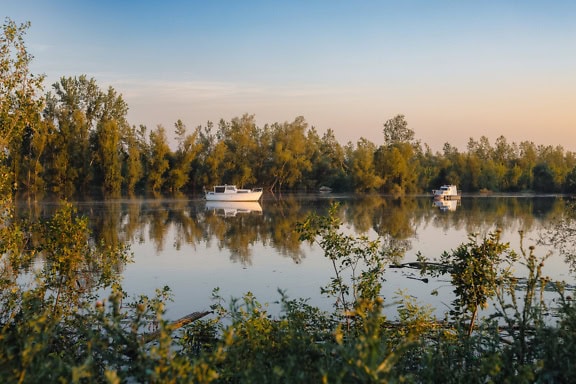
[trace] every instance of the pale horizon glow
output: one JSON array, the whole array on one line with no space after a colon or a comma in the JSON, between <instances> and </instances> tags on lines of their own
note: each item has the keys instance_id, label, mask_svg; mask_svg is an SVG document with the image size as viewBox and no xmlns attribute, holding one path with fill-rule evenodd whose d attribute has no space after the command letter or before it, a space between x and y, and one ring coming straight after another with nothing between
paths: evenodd
<instances>
[{"instance_id":1,"label":"pale horizon glow","mask_svg":"<svg viewBox=\"0 0 576 384\"><path fill-rule=\"evenodd\" d=\"M127 101L129 124L154 128L161 123L170 134L180 118L191 132L196 126L249 114L255 115L258 126L292 120L300 115L321 134L331 128L342 145L364 137L378 145L383 142L383 123L402 113L417 139L439 152L446 142L465 151L468 140L487 136L492 144L502 134L511 144L529 140L538 145L560 145L567 150L576 151L576 7L576 2L502 1L465 2L416 0L404 2L315 2L217 1L117 2L31 1L0 1L1 13L18 23L30 21L32 25L24 39L34 57L31 72L46 75L45 92L61 77L85 75L96 80L102 90L111 85Z\"/></svg>"}]
</instances>

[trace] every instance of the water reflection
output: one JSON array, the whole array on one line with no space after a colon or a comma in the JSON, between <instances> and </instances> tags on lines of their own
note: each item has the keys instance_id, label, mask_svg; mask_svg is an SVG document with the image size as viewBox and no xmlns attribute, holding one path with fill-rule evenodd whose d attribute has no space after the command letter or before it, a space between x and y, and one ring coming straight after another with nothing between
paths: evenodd
<instances>
[{"instance_id":1,"label":"water reflection","mask_svg":"<svg viewBox=\"0 0 576 384\"><path fill-rule=\"evenodd\" d=\"M387 238L409 250L418 242L419 233L432 226L445 232L485 233L496 227L526 232L564 214L565 202L562 197L488 196L467 197L446 203L458 203L456 207L430 207L430 199L426 197L412 197L397 199L377 195L355 196L328 195L286 195L279 199L267 198L261 203L207 202L199 198L185 199L135 199L80 202L76 204L80 213L88 216L95 239L113 245L128 243L148 244L158 254L172 247L178 250L184 245L199 246L217 245L218 249L230 251L230 260L250 266L253 250L257 244L272 248L275 254L291 258L296 264L303 260L305 253L294 229L297 222L302 220L312 211L324 216L332 203L337 201L341 204L340 215L347 229L357 234L371 234ZM53 213L58 204L54 202L27 202L20 203L18 215L29 217L47 217ZM450 210L450 215L441 214L445 210Z\"/></svg>"},{"instance_id":2,"label":"water reflection","mask_svg":"<svg viewBox=\"0 0 576 384\"><path fill-rule=\"evenodd\" d=\"M440 200L435 200L433 201L433 205L443 212L453 211L457 211L456 210L460 203L460 200L446 200L442 199Z\"/></svg>"},{"instance_id":3,"label":"water reflection","mask_svg":"<svg viewBox=\"0 0 576 384\"><path fill-rule=\"evenodd\" d=\"M258 202L247 202L207 201L206 204L206 210L211 212L219 216L228 217L233 217L239 214L248 214L252 213L257 214L262 214L262 205Z\"/></svg>"},{"instance_id":4,"label":"water reflection","mask_svg":"<svg viewBox=\"0 0 576 384\"><path fill-rule=\"evenodd\" d=\"M552 196L464 196L454 211L444 212L432 204L429 196L396 198L376 195L355 196L332 194L266 196L260 204L249 206L212 204L199 197L174 199L144 198L75 202L78 211L88 217L95 243L126 244L133 249L135 263L119 270L124 276L123 286L133 294L153 294L153 289L168 285L175 291L174 317L183 316L191 311L210 307L210 291L217 286L236 298L250 290L263 302L272 302L278 299L276 288L286 289L291 297L310 298L315 306L323 301L319 289L329 281L331 268L319 249L300 242L295 231L296 223L304 220L310 212L326 216L332 203L340 203L339 216L344 224L342 230L352 234L381 237L385 245L407 250L401 263L415 261L418 252L429 258L439 257L443 251L451 251L466 241L469 233L485 234L497 228L503 228L503 241L510 241L513 249L518 250L518 231L526 233L525 247L536 243L540 256L544 253L537 242L540 232L553 228L553 223L566 217L572 212L564 198ZM435 308L444 308L443 302L451 301L444 296L435 303L429 292L434 288L444 287L444 292L450 292L447 282L423 283L417 271L391 270L386 275L385 295L390 298L397 289L406 288L411 295L423 295ZM19 201L17 213L20 217L34 219L50 217L58 206L56 201ZM562 254L554 260L550 259L547 274L556 279L573 281ZM554 248L567 243L566 238L548 241Z\"/></svg>"}]
</instances>

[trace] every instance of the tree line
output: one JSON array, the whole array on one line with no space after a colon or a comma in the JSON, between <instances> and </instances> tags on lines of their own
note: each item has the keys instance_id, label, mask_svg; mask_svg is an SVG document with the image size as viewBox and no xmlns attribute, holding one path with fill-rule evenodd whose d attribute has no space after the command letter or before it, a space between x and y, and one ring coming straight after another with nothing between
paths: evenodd
<instances>
[{"instance_id":1,"label":"tree line","mask_svg":"<svg viewBox=\"0 0 576 384\"><path fill-rule=\"evenodd\" d=\"M171 130L159 124L151 130L145 125L133 126L127 121L128 105L114 88L101 89L96 80L87 76L63 77L44 94L43 77L30 73L29 67L32 57L26 50L24 35L30 23L19 25L8 19L4 23L0 58L2 75L0 121L3 162L13 190L31 193L47 192L65 197L100 190L107 195L148 191L157 193L198 192L205 187L224 183L242 186L258 185L270 190L314 190L325 185L337 191L376 192L398 195L426 192L442 184L457 184L462 191L472 192L484 190L509 192L528 191L552 193L576 191L576 155L562 147L537 145L532 142L510 143L502 135L493 143L485 136L470 138L466 150L462 152L447 142L439 153L417 140L404 115L399 114L383 123L383 143L375 143L365 138L341 145L330 128L322 135L301 116L289 121L257 126L254 115L248 114L215 123L210 121L189 131L182 119L176 120ZM170 146L169 133L174 133L176 148Z\"/></svg>"}]
</instances>

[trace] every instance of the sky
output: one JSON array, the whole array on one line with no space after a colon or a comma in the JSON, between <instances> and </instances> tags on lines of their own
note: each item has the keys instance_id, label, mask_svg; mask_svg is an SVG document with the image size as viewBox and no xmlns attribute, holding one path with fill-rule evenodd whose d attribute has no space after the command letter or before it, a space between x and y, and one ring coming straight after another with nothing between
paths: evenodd
<instances>
[{"instance_id":1,"label":"sky","mask_svg":"<svg viewBox=\"0 0 576 384\"><path fill-rule=\"evenodd\" d=\"M128 121L132 125L145 125L151 130L161 123L172 134L176 120L181 119L191 133L195 127L248 114L255 115L258 126L293 120L300 115L321 134L331 128L342 145L363 138L382 145L384 122L402 113L417 139L439 152L446 142L464 151L469 140L486 136L492 144L502 134L509 143L531 141L538 145L559 145L576 152L576 1L519 1L446 1L442 0L364 1L319 0L219 1L160 1L0 0L0 18L32 23L24 39L33 58L31 72L46 75L45 92L62 77L89 76L105 91L111 85L129 105Z\"/></svg>"}]
</instances>

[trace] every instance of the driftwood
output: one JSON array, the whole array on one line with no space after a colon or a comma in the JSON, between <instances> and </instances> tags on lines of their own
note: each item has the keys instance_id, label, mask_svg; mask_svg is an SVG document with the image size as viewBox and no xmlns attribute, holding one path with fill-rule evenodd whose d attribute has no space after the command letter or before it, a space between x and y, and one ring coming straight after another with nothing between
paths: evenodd
<instances>
[{"instance_id":1,"label":"driftwood","mask_svg":"<svg viewBox=\"0 0 576 384\"><path fill-rule=\"evenodd\" d=\"M202 312L194 312L179 319L174 321L170 325L170 329L174 330L178 329L190 323L200 319L213 312L211 311L204 311ZM148 343L157 339L162 331L158 330L154 332L148 333L142 335L142 339L144 343Z\"/></svg>"},{"instance_id":2,"label":"driftwood","mask_svg":"<svg viewBox=\"0 0 576 384\"><path fill-rule=\"evenodd\" d=\"M390 264L388 268L399 268L422 269L429 269L444 270L448 270L452 268L448 265L440 263L428 262L407 262L409 263L394 264Z\"/></svg>"}]
</instances>

